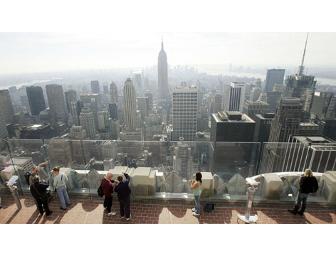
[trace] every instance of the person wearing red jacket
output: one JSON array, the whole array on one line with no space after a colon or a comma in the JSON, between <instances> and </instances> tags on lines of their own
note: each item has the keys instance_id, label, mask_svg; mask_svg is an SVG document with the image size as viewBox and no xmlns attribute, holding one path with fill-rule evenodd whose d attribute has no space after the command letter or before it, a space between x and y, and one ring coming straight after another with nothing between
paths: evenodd
<instances>
[{"instance_id":1,"label":"person wearing red jacket","mask_svg":"<svg viewBox=\"0 0 336 255\"><path fill-rule=\"evenodd\" d=\"M108 216L112 216L116 215L116 212L113 212L111 211L113 199L112 195L114 187L114 182L112 179L112 173L110 172L109 171L103 179L102 178L101 186L103 191L104 197L104 208L106 209L107 213Z\"/></svg>"}]
</instances>

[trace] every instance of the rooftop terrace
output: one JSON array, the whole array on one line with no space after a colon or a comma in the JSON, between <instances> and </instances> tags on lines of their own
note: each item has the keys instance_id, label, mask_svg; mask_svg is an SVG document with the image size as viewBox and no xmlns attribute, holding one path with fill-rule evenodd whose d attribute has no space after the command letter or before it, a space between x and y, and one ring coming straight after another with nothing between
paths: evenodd
<instances>
[{"instance_id":1,"label":"rooftop terrace","mask_svg":"<svg viewBox=\"0 0 336 255\"><path fill-rule=\"evenodd\" d=\"M26 195L21 198L22 209L17 212L16 207L13 199L9 195L2 198L2 209L0 209L0 223L5 224L104 224L196 224L242 224L243 222L237 220L237 214L244 214L245 208L245 204L241 203L228 204L228 203L217 203L215 209L212 213L202 213L199 218L194 217L191 212L192 202L174 201L144 200L131 203L131 209L132 219L128 222L121 220L118 215L109 217L104 214L102 202L100 199L95 199L72 197L72 204L69 209L65 212L59 209L59 204L57 198L52 201L49 208L53 210L53 214L48 217L39 215L34 202L30 195ZM252 213L258 215L258 224L332 224L336 223L336 208L330 207L322 207L316 204L309 204L304 216L294 216L286 210L291 207L292 203L285 204L261 204L256 205ZM112 210L118 211L118 201L114 199Z\"/></svg>"}]
</instances>

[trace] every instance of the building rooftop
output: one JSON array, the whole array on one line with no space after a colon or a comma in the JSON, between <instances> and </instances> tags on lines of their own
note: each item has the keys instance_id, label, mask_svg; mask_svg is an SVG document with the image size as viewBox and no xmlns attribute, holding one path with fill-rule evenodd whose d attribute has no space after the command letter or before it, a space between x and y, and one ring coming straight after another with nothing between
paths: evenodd
<instances>
[{"instance_id":1,"label":"building rooftop","mask_svg":"<svg viewBox=\"0 0 336 255\"><path fill-rule=\"evenodd\" d=\"M220 111L222 112L214 113L212 115L216 122L230 122L255 123L252 118L245 114L237 111Z\"/></svg>"}]
</instances>

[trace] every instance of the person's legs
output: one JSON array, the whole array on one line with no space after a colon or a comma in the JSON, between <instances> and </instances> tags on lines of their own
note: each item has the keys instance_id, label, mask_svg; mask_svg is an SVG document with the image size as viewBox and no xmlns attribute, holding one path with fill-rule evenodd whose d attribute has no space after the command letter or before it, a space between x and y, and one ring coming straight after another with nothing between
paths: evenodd
<instances>
[{"instance_id":1,"label":"person's legs","mask_svg":"<svg viewBox=\"0 0 336 255\"><path fill-rule=\"evenodd\" d=\"M124 217L125 216L125 212L124 207L125 209L125 204L123 200L121 199L119 200L120 208L120 217Z\"/></svg>"},{"instance_id":2,"label":"person's legs","mask_svg":"<svg viewBox=\"0 0 336 255\"><path fill-rule=\"evenodd\" d=\"M303 215L304 211L305 211L307 202L308 194L303 194L301 195L302 201L302 202L300 210L299 209L298 214Z\"/></svg>"},{"instance_id":3,"label":"person's legs","mask_svg":"<svg viewBox=\"0 0 336 255\"><path fill-rule=\"evenodd\" d=\"M62 209L66 209L66 205L64 197L63 190L64 188L63 187L59 187L58 189L57 187L57 193L61 206Z\"/></svg>"},{"instance_id":4,"label":"person's legs","mask_svg":"<svg viewBox=\"0 0 336 255\"><path fill-rule=\"evenodd\" d=\"M46 198L45 200L42 201L43 207L45 211L47 216L51 214L52 213L49 208L48 206L48 202Z\"/></svg>"},{"instance_id":5,"label":"person's legs","mask_svg":"<svg viewBox=\"0 0 336 255\"><path fill-rule=\"evenodd\" d=\"M125 215L126 219L129 219L130 217L130 197L126 198L124 201L124 205Z\"/></svg>"},{"instance_id":6,"label":"person's legs","mask_svg":"<svg viewBox=\"0 0 336 255\"><path fill-rule=\"evenodd\" d=\"M105 196L106 204L106 209L108 213L111 213L112 203L112 197L108 197L106 198Z\"/></svg>"},{"instance_id":7,"label":"person's legs","mask_svg":"<svg viewBox=\"0 0 336 255\"><path fill-rule=\"evenodd\" d=\"M65 203L68 207L70 205L70 201L69 196L67 192L66 187L64 187L63 190L63 195L65 202Z\"/></svg>"},{"instance_id":8,"label":"person's legs","mask_svg":"<svg viewBox=\"0 0 336 255\"><path fill-rule=\"evenodd\" d=\"M297 196L295 204L293 209L291 210L287 210L290 212L294 214L297 214L300 207L301 207L302 201L302 193L299 192Z\"/></svg>"},{"instance_id":9,"label":"person's legs","mask_svg":"<svg viewBox=\"0 0 336 255\"><path fill-rule=\"evenodd\" d=\"M195 204L195 212L196 214L200 214L200 196L194 196Z\"/></svg>"},{"instance_id":10,"label":"person's legs","mask_svg":"<svg viewBox=\"0 0 336 255\"><path fill-rule=\"evenodd\" d=\"M36 204L38 211L39 209L40 214L43 214L44 212L43 206L42 205L42 201L39 199L35 199Z\"/></svg>"}]
</instances>

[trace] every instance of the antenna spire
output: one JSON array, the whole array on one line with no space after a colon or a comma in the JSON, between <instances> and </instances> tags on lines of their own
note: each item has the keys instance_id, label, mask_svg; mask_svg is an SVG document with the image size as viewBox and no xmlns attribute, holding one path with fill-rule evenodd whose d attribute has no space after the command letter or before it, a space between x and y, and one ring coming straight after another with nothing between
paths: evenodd
<instances>
[{"instance_id":1,"label":"antenna spire","mask_svg":"<svg viewBox=\"0 0 336 255\"><path fill-rule=\"evenodd\" d=\"M307 43L309 35L309 33L307 33L305 44L305 45L302 58L301 65L299 67L299 75L301 76L303 74L304 68L304 62L306 51Z\"/></svg>"},{"instance_id":2,"label":"antenna spire","mask_svg":"<svg viewBox=\"0 0 336 255\"><path fill-rule=\"evenodd\" d=\"M161 36L161 50L165 49L164 48L163 43L163 36Z\"/></svg>"}]
</instances>

